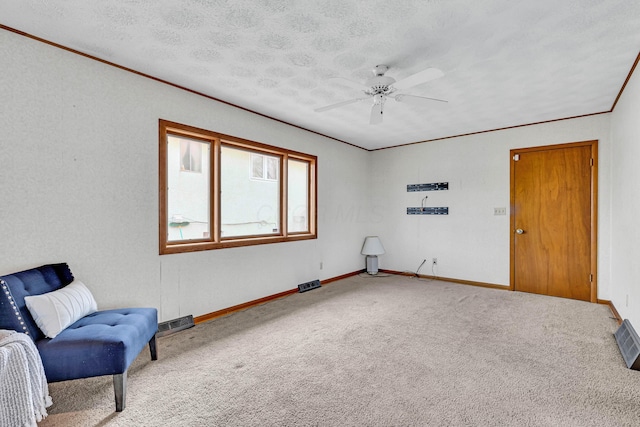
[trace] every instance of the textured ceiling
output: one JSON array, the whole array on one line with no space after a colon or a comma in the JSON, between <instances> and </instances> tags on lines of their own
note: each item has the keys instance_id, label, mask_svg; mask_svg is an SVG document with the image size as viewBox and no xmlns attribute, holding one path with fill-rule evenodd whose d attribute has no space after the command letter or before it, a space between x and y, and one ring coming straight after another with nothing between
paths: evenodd
<instances>
[{"instance_id":1,"label":"textured ceiling","mask_svg":"<svg viewBox=\"0 0 640 427\"><path fill-rule=\"evenodd\" d=\"M0 0L0 24L269 116L368 149L372 149L518 125L609 111L640 50L640 1L622 0L367 0ZM386 75L399 80L432 66L444 71L444 77L407 89L403 93L448 100L448 103L427 102L416 105L387 100L384 106L384 122L376 125L369 124L370 99L320 113L313 109L363 96L362 92L331 77L339 77L362 83L373 75L372 68L380 63L390 66Z\"/></svg>"}]
</instances>

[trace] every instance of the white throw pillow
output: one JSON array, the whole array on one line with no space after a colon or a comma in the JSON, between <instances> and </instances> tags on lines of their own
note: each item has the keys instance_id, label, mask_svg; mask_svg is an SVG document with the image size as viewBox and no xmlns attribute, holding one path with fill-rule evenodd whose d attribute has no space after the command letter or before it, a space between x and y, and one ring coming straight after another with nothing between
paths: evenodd
<instances>
[{"instance_id":1,"label":"white throw pillow","mask_svg":"<svg viewBox=\"0 0 640 427\"><path fill-rule=\"evenodd\" d=\"M84 316L97 311L97 304L90 291L82 282L75 280L70 284L58 290L40 295L30 296L25 296L25 303L36 323L45 336L52 338L56 337L61 331Z\"/></svg>"}]
</instances>

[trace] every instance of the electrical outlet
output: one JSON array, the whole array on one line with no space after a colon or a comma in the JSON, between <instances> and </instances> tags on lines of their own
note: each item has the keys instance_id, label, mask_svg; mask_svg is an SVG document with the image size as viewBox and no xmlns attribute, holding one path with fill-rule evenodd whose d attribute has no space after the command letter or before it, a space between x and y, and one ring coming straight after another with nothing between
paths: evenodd
<instances>
[{"instance_id":1,"label":"electrical outlet","mask_svg":"<svg viewBox=\"0 0 640 427\"><path fill-rule=\"evenodd\" d=\"M433 258L432 261L432 265L437 265L437 258Z\"/></svg>"},{"instance_id":2,"label":"electrical outlet","mask_svg":"<svg viewBox=\"0 0 640 427\"><path fill-rule=\"evenodd\" d=\"M320 270L324 269L323 268L323 263L321 260L320 265Z\"/></svg>"}]
</instances>

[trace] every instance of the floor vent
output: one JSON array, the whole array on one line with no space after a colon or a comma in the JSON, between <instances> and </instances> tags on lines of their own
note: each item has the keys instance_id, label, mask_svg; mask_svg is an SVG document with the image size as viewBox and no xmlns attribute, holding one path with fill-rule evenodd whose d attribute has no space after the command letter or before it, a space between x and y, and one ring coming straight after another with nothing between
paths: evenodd
<instances>
[{"instance_id":1,"label":"floor vent","mask_svg":"<svg viewBox=\"0 0 640 427\"><path fill-rule=\"evenodd\" d=\"M299 293L305 292L313 289L321 287L320 282L319 280L315 280L310 282L309 282L298 285Z\"/></svg>"},{"instance_id":2,"label":"floor vent","mask_svg":"<svg viewBox=\"0 0 640 427\"><path fill-rule=\"evenodd\" d=\"M158 331L156 335L158 337L164 336L186 329L194 326L193 315L189 315L183 317L168 321L159 323L158 327Z\"/></svg>"},{"instance_id":3,"label":"floor vent","mask_svg":"<svg viewBox=\"0 0 640 427\"><path fill-rule=\"evenodd\" d=\"M640 370L640 339L630 323L626 318L614 334L625 363L629 369Z\"/></svg>"}]
</instances>

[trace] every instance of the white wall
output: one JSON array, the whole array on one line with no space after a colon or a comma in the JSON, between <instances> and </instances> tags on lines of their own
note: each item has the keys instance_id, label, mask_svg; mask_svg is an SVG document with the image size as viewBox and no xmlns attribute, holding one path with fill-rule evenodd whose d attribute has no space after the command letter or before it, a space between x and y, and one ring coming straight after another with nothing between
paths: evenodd
<instances>
[{"instance_id":1,"label":"white wall","mask_svg":"<svg viewBox=\"0 0 640 427\"><path fill-rule=\"evenodd\" d=\"M368 203L369 152L291 127L3 30L0 34L0 101L0 275L52 262L68 261L74 274L88 285L102 308L121 306L153 306L159 308L161 321L189 314L197 316L293 288L306 281L333 277L363 268L363 258L359 253L367 223ZM158 256L158 122L161 118L318 156L319 239L176 255Z\"/></svg>"},{"instance_id":2,"label":"white wall","mask_svg":"<svg viewBox=\"0 0 640 427\"><path fill-rule=\"evenodd\" d=\"M438 258L437 276L509 286L510 246L509 210L510 200L510 149L593 140L599 140L599 161L598 298L608 299L611 293L609 259L610 237L610 143L609 114L593 116L429 142L373 152L372 167L373 174L372 207L376 220L367 234L377 234L381 237L387 253L380 257L381 268L415 272L424 258L428 260L420 273L431 274L431 262L434 257ZM406 215L406 207L420 207L423 196L428 196L425 206L449 206L449 216ZM406 192L406 184L449 182L449 191ZM494 207L505 207L508 215L494 216Z\"/></svg>"},{"instance_id":3,"label":"white wall","mask_svg":"<svg viewBox=\"0 0 640 427\"><path fill-rule=\"evenodd\" d=\"M634 74L628 83L612 115L612 162L615 166L612 170L611 200L612 210L612 247L611 251L612 267L612 289L611 300L623 318L628 318L636 330L640 332L640 228L638 224L640 220L640 73L637 68Z\"/></svg>"}]
</instances>

